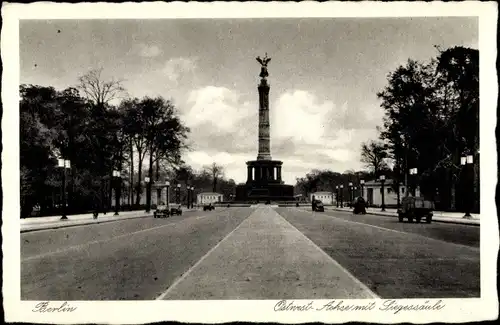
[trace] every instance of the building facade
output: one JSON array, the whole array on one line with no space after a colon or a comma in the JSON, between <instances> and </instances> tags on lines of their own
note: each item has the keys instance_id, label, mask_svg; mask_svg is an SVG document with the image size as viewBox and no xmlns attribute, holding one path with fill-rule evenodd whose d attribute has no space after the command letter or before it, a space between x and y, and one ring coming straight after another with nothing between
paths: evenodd
<instances>
[{"instance_id":1,"label":"building facade","mask_svg":"<svg viewBox=\"0 0 500 325\"><path fill-rule=\"evenodd\" d=\"M380 181L369 181L364 184L363 193L363 197L367 203L371 206L381 206L382 202L382 187ZM397 206L397 192L393 188L393 180L386 180L384 183L384 202L386 206ZM399 188L400 194L400 199L406 196L406 187L404 184L400 184ZM416 196L420 195L418 187L415 192Z\"/></svg>"},{"instance_id":2,"label":"building facade","mask_svg":"<svg viewBox=\"0 0 500 325\"><path fill-rule=\"evenodd\" d=\"M197 203L200 204L219 203L223 201L223 194L211 192L205 192L197 195Z\"/></svg>"},{"instance_id":3,"label":"building facade","mask_svg":"<svg viewBox=\"0 0 500 325\"><path fill-rule=\"evenodd\" d=\"M331 205L335 204L335 194L331 192L321 191L313 193L311 193L309 198L312 203L313 197L315 198L313 199L321 201L324 205Z\"/></svg>"}]
</instances>

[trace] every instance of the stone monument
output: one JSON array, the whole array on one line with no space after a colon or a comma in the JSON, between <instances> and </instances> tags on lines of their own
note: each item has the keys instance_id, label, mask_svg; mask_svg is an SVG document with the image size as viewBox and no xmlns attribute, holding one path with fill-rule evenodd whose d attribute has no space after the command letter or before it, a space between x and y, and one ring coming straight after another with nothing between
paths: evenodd
<instances>
[{"instance_id":1,"label":"stone monument","mask_svg":"<svg viewBox=\"0 0 500 325\"><path fill-rule=\"evenodd\" d=\"M278 201L289 201L294 200L293 191L293 186L289 185L285 185L281 178L282 161L272 160L271 154L270 137L269 106L269 95L270 87L266 79L269 75L267 68L268 63L272 60L266 54L264 58L256 57L257 61L261 64L260 83L258 86L259 100L258 146L258 151L257 160L247 161L247 180L246 184L237 186L236 191L236 201L255 202Z\"/></svg>"}]
</instances>

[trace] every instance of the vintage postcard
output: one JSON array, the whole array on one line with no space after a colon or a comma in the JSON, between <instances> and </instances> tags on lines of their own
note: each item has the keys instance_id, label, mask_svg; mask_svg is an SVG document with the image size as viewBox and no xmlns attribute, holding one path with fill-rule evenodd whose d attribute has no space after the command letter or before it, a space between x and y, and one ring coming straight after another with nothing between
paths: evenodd
<instances>
[{"instance_id":1,"label":"vintage postcard","mask_svg":"<svg viewBox=\"0 0 500 325\"><path fill-rule=\"evenodd\" d=\"M142 324L163 321L214 323L237 321L293 323L362 321L380 323L470 322L498 318L496 263L499 244L498 223L494 196L497 177L495 136L497 99L496 50L497 4L488 2L424 3L397 2L265 3L67 3L2 4L1 56L4 69L2 77L3 291L6 322L69 324Z\"/></svg>"}]
</instances>

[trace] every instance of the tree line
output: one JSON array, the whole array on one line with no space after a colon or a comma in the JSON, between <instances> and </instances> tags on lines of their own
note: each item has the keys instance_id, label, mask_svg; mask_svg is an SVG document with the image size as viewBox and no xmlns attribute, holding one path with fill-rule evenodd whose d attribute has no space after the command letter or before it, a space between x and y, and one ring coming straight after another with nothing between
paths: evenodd
<instances>
[{"instance_id":1,"label":"tree line","mask_svg":"<svg viewBox=\"0 0 500 325\"><path fill-rule=\"evenodd\" d=\"M187 141L190 130L182 122L173 101L158 97L129 98L120 80L103 80L101 68L81 76L75 86L60 91L50 86L20 85L20 155L21 217L28 217L35 206L40 206L42 214L58 213L61 207L62 169L57 167L57 160L62 158L70 161L70 168L66 169L68 213L80 213L97 209L106 210L111 208L113 188L123 189L122 195L127 199L127 208L138 208L145 188L147 204L151 203L152 192L155 183L171 180L174 185L181 182L197 187L215 190L219 181L220 188L231 188L231 181L226 181L222 176L222 167L215 164L206 168L201 172L194 172L181 158L182 154L189 149ZM121 177L116 177L113 171L118 171ZM145 182L147 176L150 182Z\"/></svg>"},{"instance_id":2,"label":"tree line","mask_svg":"<svg viewBox=\"0 0 500 325\"><path fill-rule=\"evenodd\" d=\"M474 195L474 210L479 211L479 50L456 46L444 50L436 46L439 55L428 62L420 62L411 59L388 74L386 87L376 94L384 111L383 125L377 128L379 135L377 139L362 143L360 157L366 168L365 172L348 171L341 174L330 171L313 171L302 178L297 179L296 192L307 194L319 190L335 191L335 185L344 184L344 190L349 181L360 179L360 174L366 180L378 179L381 174L392 180L395 193L400 193L399 188L402 184L411 185L412 180L418 186L422 195L437 202L438 208L448 210L460 210L473 189ZM466 170L461 164L461 156L473 155L474 183L470 183L465 175ZM414 168L418 169L416 175L410 175L409 171Z\"/></svg>"},{"instance_id":3,"label":"tree line","mask_svg":"<svg viewBox=\"0 0 500 325\"><path fill-rule=\"evenodd\" d=\"M399 67L388 75L386 87L377 94L384 112L383 126L379 128L379 140L362 144L362 160L376 175L378 164L392 163L394 186L398 187L402 184L408 184L409 178L414 177L422 195L439 202L441 208L453 210L462 209L467 197L474 188L475 210L479 210L479 51L458 46L443 50L437 47L439 55L428 62L420 62L410 59L406 64ZM461 164L461 156L473 155L475 184L467 183L466 170ZM410 176L409 170L415 168L417 172L416 176Z\"/></svg>"}]
</instances>

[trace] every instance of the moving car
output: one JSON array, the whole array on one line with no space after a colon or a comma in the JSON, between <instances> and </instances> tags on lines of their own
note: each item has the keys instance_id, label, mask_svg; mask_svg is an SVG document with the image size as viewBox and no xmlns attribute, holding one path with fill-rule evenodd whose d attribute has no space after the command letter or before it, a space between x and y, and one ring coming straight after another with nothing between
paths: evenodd
<instances>
[{"instance_id":1,"label":"moving car","mask_svg":"<svg viewBox=\"0 0 500 325\"><path fill-rule=\"evenodd\" d=\"M401 203L401 207L398 211L398 216L399 222L403 222L406 217L409 222L413 222L414 218L418 224L424 217L427 223L431 223L433 215L434 205L434 201L426 200L422 197L414 197L410 196L402 199Z\"/></svg>"},{"instance_id":2,"label":"moving car","mask_svg":"<svg viewBox=\"0 0 500 325\"><path fill-rule=\"evenodd\" d=\"M319 200L315 200L314 202L313 200L313 211L318 212L324 212L324 206L323 202Z\"/></svg>"},{"instance_id":3,"label":"moving car","mask_svg":"<svg viewBox=\"0 0 500 325\"><path fill-rule=\"evenodd\" d=\"M207 205L205 205L204 204L203 211L210 211L215 209L215 208L211 203Z\"/></svg>"},{"instance_id":4,"label":"moving car","mask_svg":"<svg viewBox=\"0 0 500 325\"><path fill-rule=\"evenodd\" d=\"M178 207L172 207L170 210L170 215L182 215L182 210L181 205L176 206Z\"/></svg>"},{"instance_id":5,"label":"moving car","mask_svg":"<svg viewBox=\"0 0 500 325\"><path fill-rule=\"evenodd\" d=\"M168 218L170 215L170 211L168 208L168 206L162 203L161 204L157 206L156 210L154 212L154 218Z\"/></svg>"}]
</instances>

